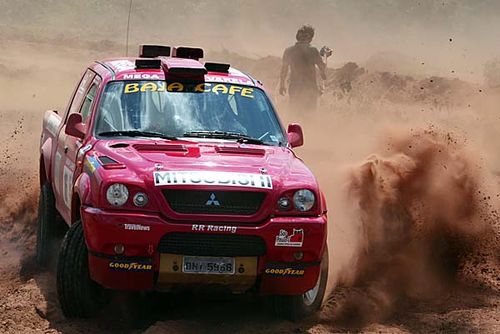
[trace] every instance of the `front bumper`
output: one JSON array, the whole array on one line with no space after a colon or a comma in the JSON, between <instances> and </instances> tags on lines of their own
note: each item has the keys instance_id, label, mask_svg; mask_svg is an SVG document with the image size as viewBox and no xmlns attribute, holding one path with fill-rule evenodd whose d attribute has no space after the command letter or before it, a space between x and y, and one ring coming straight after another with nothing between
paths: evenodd
<instances>
[{"instance_id":1,"label":"front bumper","mask_svg":"<svg viewBox=\"0 0 500 334\"><path fill-rule=\"evenodd\" d=\"M321 259L326 246L327 228L326 215L315 217L274 217L259 225L226 223L170 222L157 215L102 210L90 207L82 207L82 218L87 246L89 250L89 268L91 278L106 288L118 290L151 290L169 288L176 285L203 284L217 284L229 286L234 292L243 292L254 285L261 294L292 295L301 294L313 288L318 278ZM182 254L166 254L162 252L165 242L164 237L175 233L203 236L219 235L222 239L225 234L236 240L234 236L256 236L262 239L266 251L258 256L248 257L236 257L236 264L250 269L236 275L209 275L172 273L172 265L182 261ZM116 245L123 245L124 253L119 255L115 252ZM297 252L303 254L299 261Z\"/></svg>"}]
</instances>

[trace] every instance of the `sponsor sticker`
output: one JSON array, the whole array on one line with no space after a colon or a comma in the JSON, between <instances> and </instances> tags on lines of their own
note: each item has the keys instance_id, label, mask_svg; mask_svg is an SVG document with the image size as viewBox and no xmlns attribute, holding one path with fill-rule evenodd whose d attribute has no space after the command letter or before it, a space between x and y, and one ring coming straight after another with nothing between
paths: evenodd
<instances>
[{"instance_id":1,"label":"sponsor sticker","mask_svg":"<svg viewBox=\"0 0 500 334\"><path fill-rule=\"evenodd\" d=\"M192 231L211 232L228 232L233 234L237 232L237 228L236 226L218 225L209 225L197 224L193 224L192 227Z\"/></svg>"},{"instance_id":2,"label":"sponsor sticker","mask_svg":"<svg viewBox=\"0 0 500 334\"><path fill-rule=\"evenodd\" d=\"M288 231L284 229L281 229L275 240L275 246L280 247L302 247L304 238L304 231L301 227L301 229L295 229L294 227L293 232L290 236L288 232Z\"/></svg>"},{"instance_id":3,"label":"sponsor sticker","mask_svg":"<svg viewBox=\"0 0 500 334\"><path fill-rule=\"evenodd\" d=\"M62 180L59 176L61 173L61 162L62 156L60 152L58 150L55 155L54 170L55 182L55 186L58 193L60 193L61 192Z\"/></svg>"},{"instance_id":4,"label":"sponsor sticker","mask_svg":"<svg viewBox=\"0 0 500 334\"><path fill-rule=\"evenodd\" d=\"M159 75L157 74L139 73L134 73L130 74L125 74L123 75L123 79L144 79L159 80L161 79Z\"/></svg>"},{"instance_id":5,"label":"sponsor sticker","mask_svg":"<svg viewBox=\"0 0 500 334\"><path fill-rule=\"evenodd\" d=\"M227 83L238 84L250 84L254 85L252 81L246 78L242 77L234 77L220 76L216 76L206 75L205 78L206 81L217 82Z\"/></svg>"},{"instance_id":6,"label":"sponsor sticker","mask_svg":"<svg viewBox=\"0 0 500 334\"><path fill-rule=\"evenodd\" d=\"M154 182L155 186L178 185L204 185L227 186L242 187L268 189L272 189L272 180L270 175L244 173L224 172L200 171L155 171L153 174Z\"/></svg>"},{"instance_id":7,"label":"sponsor sticker","mask_svg":"<svg viewBox=\"0 0 500 334\"><path fill-rule=\"evenodd\" d=\"M188 85L183 83L177 82L168 83L163 81L147 81L149 82L131 83L124 85L124 94L138 93L143 92L184 92L205 93L239 95L246 98L254 98L254 89L249 87L245 87L220 83L210 83L206 82L195 85Z\"/></svg>"},{"instance_id":8,"label":"sponsor sticker","mask_svg":"<svg viewBox=\"0 0 500 334\"><path fill-rule=\"evenodd\" d=\"M137 231L150 231L150 226L138 224L123 224L123 228L126 230Z\"/></svg>"},{"instance_id":9,"label":"sponsor sticker","mask_svg":"<svg viewBox=\"0 0 500 334\"><path fill-rule=\"evenodd\" d=\"M299 267L287 266L280 266L282 265L276 266L270 265L265 269L264 273L268 275L274 276L285 277L299 277L304 276L305 272L305 269Z\"/></svg>"},{"instance_id":10,"label":"sponsor sticker","mask_svg":"<svg viewBox=\"0 0 500 334\"><path fill-rule=\"evenodd\" d=\"M111 261L108 266L110 270L117 271L139 272L144 272L153 270L152 269L152 264L148 262L143 262L121 261Z\"/></svg>"},{"instance_id":11,"label":"sponsor sticker","mask_svg":"<svg viewBox=\"0 0 500 334\"><path fill-rule=\"evenodd\" d=\"M63 174L63 197L65 205L69 208L71 207L71 203L73 192L73 174L74 168L72 169L66 165L64 165Z\"/></svg>"},{"instance_id":12,"label":"sponsor sticker","mask_svg":"<svg viewBox=\"0 0 500 334\"><path fill-rule=\"evenodd\" d=\"M113 61L109 61L110 65L114 67L119 71L129 70L134 68L134 64L132 61L128 60L117 60Z\"/></svg>"},{"instance_id":13,"label":"sponsor sticker","mask_svg":"<svg viewBox=\"0 0 500 334\"><path fill-rule=\"evenodd\" d=\"M87 156L85 159L84 165L87 170L90 174L93 174L98 167L100 167L100 164L96 158L92 156Z\"/></svg>"}]
</instances>

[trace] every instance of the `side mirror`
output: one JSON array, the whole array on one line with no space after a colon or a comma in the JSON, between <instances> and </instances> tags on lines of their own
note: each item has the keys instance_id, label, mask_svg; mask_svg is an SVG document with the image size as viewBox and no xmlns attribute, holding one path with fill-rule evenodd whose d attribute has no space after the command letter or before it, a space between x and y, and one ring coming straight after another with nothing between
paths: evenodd
<instances>
[{"instance_id":1,"label":"side mirror","mask_svg":"<svg viewBox=\"0 0 500 334\"><path fill-rule=\"evenodd\" d=\"M65 132L67 135L75 137L82 139L84 138L85 134L84 124L82 122L82 118L81 114L75 113L71 114L70 114L66 125Z\"/></svg>"},{"instance_id":2,"label":"side mirror","mask_svg":"<svg viewBox=\"0 0 500 334\"><path fill-rule=\"evenodd\" d=\"M302 129L300 125L295 123L291 123L293 124L289 124L287 133L288 139L288 141L292 148L302 146L304 142Z\"/></svg>"}]
</instances>

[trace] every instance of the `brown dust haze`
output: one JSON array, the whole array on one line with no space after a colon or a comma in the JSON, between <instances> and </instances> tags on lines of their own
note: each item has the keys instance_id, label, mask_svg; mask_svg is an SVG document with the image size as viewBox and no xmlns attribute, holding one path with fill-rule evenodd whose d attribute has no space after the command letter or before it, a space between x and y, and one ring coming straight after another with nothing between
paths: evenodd
<instances>
[{"instance_id":1,"label":"brown dust haze","mask_svg":"<svg viewBox=\"0 0 500 334\"><path fill-rule=\"evenodd\" d=\"M496 293L500 292L500 228L498 222L499 189L500 73L500 3L496 1L296 1L132 1L129 55L135 54L139 43L203 46L208 52L208 59L226 61L263 81L284 122L299 122L304 126L305 146L296 151L316 174L329 203L330 297L326 299L319 331L364 328L390 319L409 303L442 299L458 288L480 286ZM38 143L43 112L48 109L63 111L80 74L88 63L96 59L124 55L129 2L120 0L102 1L0 1L0 125L0 241L1 249L12 254L0 268L0 292L13 297L17 272L28 271L36 283L19 282L29 289L41 290L35 299L48 305L45 318L39 319L26 298L22 315L9 310L4 317L17 319L17 331L26 331L28 322L70 333L85 329L99 333L94 324L64 322L50 298L54 291L44 293L43 283L48 278L25 267L33 253L38 186ZM276 94L282 50L293 43L297 27L305 23L316 27L315 45L329 45L335 52L329 60L328 78L317 112L289 113L286 97ZM292 328L256 320L238 329L247 332L288 332ZM203 326L205 318L196 318L176 324L178 333ZM172 323L160 321L146 332L153 333ZM311 328L317 324L304 323Z\"/></svg>"}]
</instances>

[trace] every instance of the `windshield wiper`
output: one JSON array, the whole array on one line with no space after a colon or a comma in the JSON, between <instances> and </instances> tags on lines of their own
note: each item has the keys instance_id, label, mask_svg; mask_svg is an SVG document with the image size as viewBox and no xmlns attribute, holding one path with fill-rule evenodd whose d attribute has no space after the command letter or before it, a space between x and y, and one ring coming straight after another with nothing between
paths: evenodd
<instances>
[{"instance_id":1,"label":"windshield wiper","mask_svg":"<svg viewBox=\"0 0 500 334\"><path fill-rule=\"evenodd\" d=\"M259 139L251 137L243 134L234 132L216 131L190 131L183 134L183 137L209 138L226 139L235 139L239 143L259 144L262 145L270 145Z\"/></svg>"},{"instance_id":2,"label":"windshield wiper","mask_svg":"<svg viewBox=\"0 0 500 334\"><path fill-rule=\"evenodd\" d=\"M177 138L173 136L169 136L158 132L151 131L129 130L124 130L120 131L112 131L102 132L98 134L99 136L110 137L124 136L135 137L153 137L165 139L170 140L177 140Z\"/></svg>"}]
</instances>

